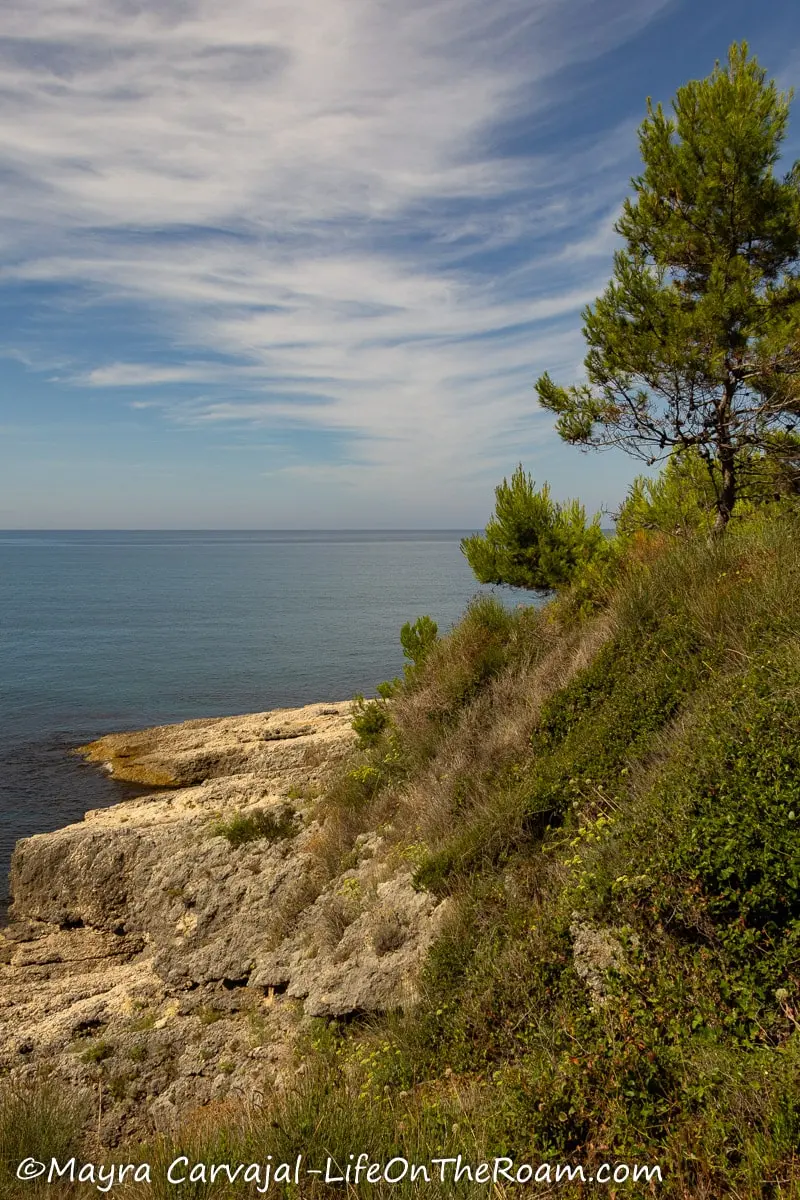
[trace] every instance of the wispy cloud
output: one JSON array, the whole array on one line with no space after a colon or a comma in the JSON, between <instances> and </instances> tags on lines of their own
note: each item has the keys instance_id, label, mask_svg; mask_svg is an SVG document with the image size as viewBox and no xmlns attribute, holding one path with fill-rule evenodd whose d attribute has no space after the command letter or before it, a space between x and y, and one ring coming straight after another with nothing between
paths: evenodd
<instances>
[{"instance_id":1,"label":"wispy cloud","mask_svg":"<svg viewBox=\"0 0 800 1200\"><path fill-rule=\"evenodd\" d=\"M515 456L520 442L535 445L546 427L533 412L531 382L539 369L576 370L582 355L576 314L600 289L607 274L625 156L634 151L629 118L590 140L536 138L536 122L551 123L563 98L563 73L619 47L656 16L669 0L604 0L600 21L596 0L421 0L387 6L371 0L227 0L162 0L148 9L129 0L7 0L0 14L0 157L4 178L2 282L9 288L40 287L79 300L81 333L62 378L72 389L123 389L127 411L156 405L166 423L199 429L245 426L316 428L351 442L360 469L396 472L413 489L423 477L466 478ZM332 464L330 482L354 477ZM289 474L301 481L303 464L289 464ZM186 398L190 385L201 385L203 397Z\"/></svg>"}]
</instances>

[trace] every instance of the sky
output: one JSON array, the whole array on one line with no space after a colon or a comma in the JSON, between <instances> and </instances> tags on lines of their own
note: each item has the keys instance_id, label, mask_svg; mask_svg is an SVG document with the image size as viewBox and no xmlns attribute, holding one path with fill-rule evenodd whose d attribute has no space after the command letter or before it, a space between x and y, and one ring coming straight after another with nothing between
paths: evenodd
<instances>
[{"instance_id":1,"label":"sky","mask_svg":"<svg viewBox=\"0 0 800 1200\"><path fill-rule=\"evenodd\" d=\"M491 513L494 486L520 462L559 499L578 495L590 511L613 511L641 465L618 452L581 452L558 441L549 414L537 408L533 384L544 369L564 384L582 378L581 310L602 291L611 273L615 219L639 165L636 133L648 95L666 103L686 79L706 76L733 41L746 38L768 72L787 88L800 78L800 6L790 0L346 0L3 0L0 26L0 528L480 528ZM800 158L800 99L785 154Z\"/></svg>"}]
</instances>

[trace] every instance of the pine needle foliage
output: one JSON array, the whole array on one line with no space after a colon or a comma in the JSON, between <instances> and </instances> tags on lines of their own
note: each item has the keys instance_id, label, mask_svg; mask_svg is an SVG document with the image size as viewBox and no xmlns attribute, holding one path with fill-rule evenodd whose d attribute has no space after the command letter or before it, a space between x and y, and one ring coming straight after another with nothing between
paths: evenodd
<instances>
[{"instance_id":1,"label":"pine needle foliage","mask_svg":"<svg viewBox=\"0 0 800 1200\"><path fill-rule=\"evenodd\" d=\"M496 502L495 511L483 534L476 534L462 539L461 548L479 582L509 585L539 591L557 590L569 584L582 569L605 552L606 540L600 528L599 515L587 524L585 509L578 501L572 500L562 505L552 499L548 484L537 490L533 478L519 464L510 481L506 479L495 489Z\"/></svg>"},{"instance_id":2,"label":"pine needle foliage","mask_svg":"<svg viewBox=\"0 0 800 1200\"><path fill-rule=\"evenodd\" d=\"M800 410L800 163L781 178L775 172L787 127L791 93L781 93L743 44L731 46L726 65L717 64L709 78L689 82L677 90L671 117L650 102L638 135L644 169L632 182L635 197L627 199L615 230L626 242L614 258L614 275L602 296L584 311L586 383L562 388L545 372L535 385L540 404L557 415L557 431L566 441L586 447L616 446L652 464L675 450L695 450L705 463L714 492L715 528L721 532L731 517L750 460L741 453L752 447L768 449L776 434L796 428Z\"/></svg>"}]
</instances>

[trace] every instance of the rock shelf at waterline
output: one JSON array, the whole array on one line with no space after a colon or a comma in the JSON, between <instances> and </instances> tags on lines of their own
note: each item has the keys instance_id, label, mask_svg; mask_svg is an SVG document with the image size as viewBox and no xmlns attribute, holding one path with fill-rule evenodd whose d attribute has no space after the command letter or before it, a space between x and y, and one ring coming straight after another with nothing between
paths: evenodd
<instances>
[{"instance_id":1,"label":"rock shelf at waterline","mask_svg":"<svg viewBox=\"0 0 800 1200\"><path fill-rule=\"evenodd\" d=\"M197 1108L232 1097L253 1102L294 1075L296 1037L312 1017L388 1011L412 1000L417 967L440 926L447 904L412 887L410 865L392 853L385 832L361 833L345 860L332 860L321 795L353 744L349 701L177 724L102 738L79 751L118 777L157 788L153 793L86 814L84 821L18 842L11 868L11 924L0 932L0 1070L25 1079L46 1066L72 1087L91 1093L104 1085L101 1136L110 1143L135 1132L174 1128Z\"/></svg>"}]
</instances>

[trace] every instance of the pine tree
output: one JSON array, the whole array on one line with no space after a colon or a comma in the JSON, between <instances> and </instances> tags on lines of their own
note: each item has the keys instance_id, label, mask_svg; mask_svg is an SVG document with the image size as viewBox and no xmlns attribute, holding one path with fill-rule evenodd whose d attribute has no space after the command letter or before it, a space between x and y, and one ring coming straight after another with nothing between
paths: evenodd
<instances>
[{"instance_id":1,"label":"pine tree","mask_svg":"<svg viewBox=\"0 0 800 1200\"><path fill-rule=\"evenodd\" d=\"M462 539L461 548L477 579L483 583L505 584L533 590L548 591L567 586L582 569L606 551L607 543L597 516L587 525L585 511L576 499L562 505L552 500L547 483L538 491L532 478L519 464L509 483L506 479L495 489L496 503L495 512L483 533Z\"/></svg>"},{"instance_id":2,"label":"pine tree","mask_svg":"<svg viewBox=\"0 0 800 1200\"><path fill-rule=\"evenodd\" d=\"M672 453L692 450L703 458L714 493L715 530L724 530L742 486L741 466L753 460L747 449L769 450L783 432L795 429L800 415L800 163L781 179L774 173L787 125L791 94L781 94L743 44L731 46L727 62L705 79L678 88L670 116L650 102L639 135L644 171L632 181L635 195L627 200L615 229L627 243L615 256L614 274L603 295L583 312L587 383L564 388L544 374L535 385L540 403L557 415L557 430L565 440L587 447L618 446L651 464Z\"/></svg>"}]
</instances>

